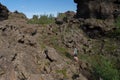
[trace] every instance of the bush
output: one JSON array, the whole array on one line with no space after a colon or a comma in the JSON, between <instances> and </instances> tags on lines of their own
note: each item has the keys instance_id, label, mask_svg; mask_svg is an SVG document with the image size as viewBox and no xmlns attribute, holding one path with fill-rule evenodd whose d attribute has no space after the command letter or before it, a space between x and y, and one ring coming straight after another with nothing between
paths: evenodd
<instances>
[{"instance_id":1,"label":"bush","mask_svg":"<svg viewBox=\"0 0 120 80\"><path fill-rule=\"evenodd\" d=\"M33 18L28 21L28 23L35 24L50 24L55 22L54 17L51 13L50 15L40 15L40 17L37 15L33 15Z\"/></svg>"},{"instance_id":2,"label":"bush","mask_svg":"<svg viewBox=\"0 0 120 80\"><path fill-rule=\"evenodd\" d=\"M113 32L117 35L114 36L120 36L120 17L118 17L116 21L116 24L115 22L117 29Z\"/></svg>"},{"instance_id":3,"label":"bush","mask_svg":"<svg viewBox=\"0 0 120 80\"><path fill-rule=\"evenodd\" d=\"M93 72L96 78L99 78L100 77L104 79L105 80L119 80L119 73L117 69L115 67L112 62L103 56L95 56L93 60L92 59L93 71L95 72Z\"/></svg>"},{"instance_id":4,"label":"bush","mask_svg":"<svg viewBox=\"0 0 120 80\"><path fill-rule=\"evenodd\" d=\"M119 29L120 27L120 18L119 16L116 20L115 26L116 25Z\"/></svg>"},{"instance_id":5,"label":"bush","mask_svg":"<svg viewBox=\"0 0 120 80\"><path fill-rule=\"evenodd\" d=\"M119 16L116 20L115 24L116 28L116 29L108 34L109 37L116 38L120 38L120 18Z\"/></svg>"},{"instance_id":6,"label":"bush","mask_svg":"<svg viewBox=\"0 0 120 80\"><path fill-rule=\"evenodd\" d=\"M64 19L66 16L66 14L64 13L58 13L57 16L57 18Z\"/></svg>"}]
</instances>

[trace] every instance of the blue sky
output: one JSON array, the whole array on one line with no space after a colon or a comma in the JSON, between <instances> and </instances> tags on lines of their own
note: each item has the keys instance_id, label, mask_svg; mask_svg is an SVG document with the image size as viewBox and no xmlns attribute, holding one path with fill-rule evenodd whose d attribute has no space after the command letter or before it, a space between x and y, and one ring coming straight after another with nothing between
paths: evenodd
<instances>
[{"instance_id":1,"label":"blue sky","mask_svg":"<svg viewBox=\"0 0 120 80\"><path fill-rule=\"evenodd\" d=\"M26 13L26 16L30 18L31 17L33 16L31 15L37 14L35 15L46 14L54 14L56 17L56 14L60 12L64 12L69 10L72 11L76 11L76 5L73 1L75 0L0 0L0 2L6 6L7 6L8 9L13 12L13 11L18 10L16 11L23 12L25 15Z\"/></svg>"}]
</instances>

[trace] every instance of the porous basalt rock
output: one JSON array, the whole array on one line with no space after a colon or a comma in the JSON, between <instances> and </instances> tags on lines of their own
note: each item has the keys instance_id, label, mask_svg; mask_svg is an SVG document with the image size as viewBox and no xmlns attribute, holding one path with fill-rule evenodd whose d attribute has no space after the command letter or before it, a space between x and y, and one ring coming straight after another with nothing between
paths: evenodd
<instances>
[{"instance_id":1,"label":"porous basalt rock","mask_svg":"<svg viewBox=\"0 0 120 80\"><path fill-rule=\"evenodd\" d=\"M120 13L120 1L118 0L74 0L75 3L77 3L77 15L76 16L80 18L86 18L84 19L88 18L92 18L103 19L103 20L108 19L112 19L117 17Z\"/></svg>"},{"instance_id":2,"label":"porous basalt rock","mask_svg":"<svg viewBox=\"0 0 120 80\"><path fill-rule=\"evenodd\" d=\"M87 35L91 38L93 38L105 36L108 34L105 34L112 31L117 28L116 27L115 24L114 26L116 20L117 20L120 15L120 1L118 0L74 0L74 1L77 5L77 9L76 18L83 19L83 20L79 22L83 24L81 25L80 26Z\"/></svg>"},{"instance_id":3,"label":"porous basalt rock","mask_svg":"<svg viewBox=\"0 0 120 80\"><path fill-rule=\"evenodd\" d=\"M9 14L9 10L6 8L8 7L6 7L0 3L0 21L3 20L8 19Z\"/></svg>"}]
</instances>

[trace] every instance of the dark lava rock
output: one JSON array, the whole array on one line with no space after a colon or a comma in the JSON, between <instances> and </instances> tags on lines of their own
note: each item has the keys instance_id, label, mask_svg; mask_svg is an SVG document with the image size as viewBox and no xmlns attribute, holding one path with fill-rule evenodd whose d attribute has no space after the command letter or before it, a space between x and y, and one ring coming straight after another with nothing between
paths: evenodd
<instances>
[{"instance_id":1,"label":"dark lava rock","mask_svg":"<svg viewBox=\"0 0 120 80\"><path fill-rule=\"evenodd\" d=\"M86 18L84 19L88 18L92 18L103 19L103 20L107 19L111 19L116 18L116 16L120 14L119 12L120 10L120 1L118 0L74 0L75 3L77 3L77 17L82 18Z\"/></svg>"},{"instance_id":2,"label":"dark lava rock","mask_svg":"<svg viewBox=\"0 0 120 80\"><path fill-rule=\"evenodd\" d=\"M83 24L80 26L87 35L91 38L102 37L107 35L109 31L110 32L112 31L117 28L116 27L114 24L117 19L120 15L120 0L74 0L75 3L77 3L77 9L76 18L82 19L84 20L79 22Z\"/></svg>"},{"instance_id":3,"label":"dark lava rock","mask_svg":"<svg viewBox=\"0 0 120 80\"><path fill-rule=\"evenodd\" d=\"M0 21L3 20L8 19L9 13L8 15L9 11L7 8L8 7L6 7L0 3Z\"/></svg>"},{"instance_id":4,"label":"dark lava rock","mask_svg":"<svg viewBox=\"0 0 120 80\"><path fill-rule=\"evenodd\" d=\"M109 21L96 19L86 19L82 22L84 23L81 25L82 30L91 38L99 38L105 36L107 32L112 31L113 30L115 26L114 27L113 21Z\"/></svg>"},{"instance_id":5,"label":"dark lava rock","mask_svg":"<svg viewBox=\"0 0 120 80\"><path fill-rule=\"evenodd\" d=\"M64 23L63 19L57 18L55 20L56 25L57 24L62 25Z\"/></svg>"}]
</instances>

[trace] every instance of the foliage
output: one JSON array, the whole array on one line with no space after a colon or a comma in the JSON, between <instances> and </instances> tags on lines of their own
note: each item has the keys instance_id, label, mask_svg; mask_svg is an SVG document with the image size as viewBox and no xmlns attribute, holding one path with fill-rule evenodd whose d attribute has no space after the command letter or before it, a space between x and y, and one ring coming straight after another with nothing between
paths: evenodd
<instances>
[{"instance_id":1,"label":"foliage","mask_svg":"<svg viewBox=\"0 0 120 80\"><path fill-rule=\"evenodd\" d=\"M117 67L116 64L117 66L116 62L117 63L114 59L113 61L113 57L112 60L110 57L110 60L107 56L99 55L98 54L89 56L88 54L81 54L83 55L79 55L82 56L79 58L90 63L91 65L91 69L94 76L94 80L99 80L99 78L102 78L104 80L119 80L120 79L119 75L120 77L120 71Z\"/></svg>"},{"instance_id":2,"label":"foliage","mask_svg":"<svg viewBox=\"0 0 120 80\"><path fill-rule=\"evenodd\" d=\"M65 79L67 76L67 70L65 69L61 69L63 70L56 70L56 73L59 73L63 75Z\"/></svg>"},{"instance_id":3,"label":"foliage","mask_svg":"<svg viewBox=\"0 0 120 80\"><path fill-rule=\"evenodd\" d=\"M60 42L60 37L57 35L52 35L50 38L50 36L44 39L48 39L49 43L48 41L49 45L53 45L51 46L54 47L58 53L62 54L63 55L67 54L68 52L66 47L65 47L61 44L60 44L59 40ZM58 31L55 29L54 27L54 31Z\"/></svg>"},{"instance_id":4,"label":"foliage","mask_svg":"<svg viewBox=\"0 0 120 80\"><path fill-rule=\"evenodd\" d=\"M35 24L50 24L56 22L54 21L54 17L51 13L50 15L40 15L40 17L37 15L33 15L33 18L28 21L28 23Z\"/></svg>"},{"instance_id":5,"label":"foliage","mask_svg":"<svg viewBox=\"0 0 120 80\"><path fill-rule=\"evenodd\" d=\"M120 27L120 18L119 16L116 20L116 25L119 29Z\"/></svg>"},{"instance_id":6,"label":"foliage","mask_svg":"<svg viewBox=\"0 0 120 80\"><path fill-rule=\"evenodd\" d=\"M66 52L65 56L70 59L72 60L73 58L72 54L71 56L70 53Z\"/></svg>"},{"instance_id":7,"label":"foliage","mask_svg":"<svg viewBox=\"0 0 120 80\"><path fill-rule=\"evenodd\" d=\"M120 38L120 18L119 16L116 20L115 24L116 28L116 29L108 34L109 37L116 38Z\"/></svg>"},{"instance_id":8,"label":"foliage","mask_svg":"<svg viewBox=\"0 0 120 80\"><path fill-rule=\"evenodd\" d=\"M96 55L98 56L95 56L91 59L93 59L91 63L92 63L94 73L96 77L96 78L100 77L104 79L105 80L119 80L119 73L117 69L115 67L112 62L105 57L100 55Z\"/></svg>"},{"instance_id":9,"label":"foliage","mask_svg":"<svg viewBox=\"0 0 120 80\"><path fill-rule=\"evenodd\" d=\"M63 13L58 13L57 16L57 18L61 18L62 19L66 17L67 16Z\"/></svg>"}]
</instances>

